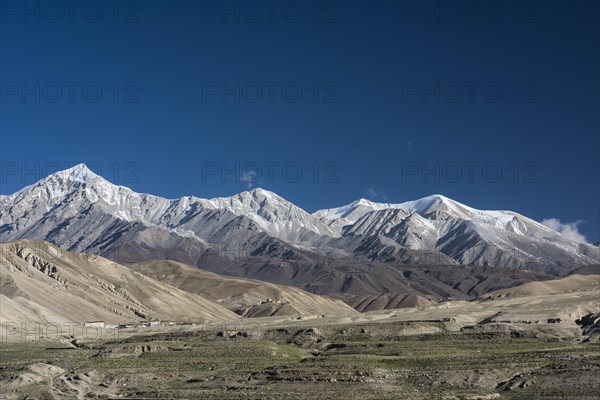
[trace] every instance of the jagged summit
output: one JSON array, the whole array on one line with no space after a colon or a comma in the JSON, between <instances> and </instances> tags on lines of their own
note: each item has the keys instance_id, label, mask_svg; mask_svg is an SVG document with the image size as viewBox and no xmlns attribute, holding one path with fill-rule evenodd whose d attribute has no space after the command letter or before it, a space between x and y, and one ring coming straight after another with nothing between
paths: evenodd
<instances>
[{"instance_id":1,"label":"jagged summit","mask_svg":"<svg viewBox=\"0 0 600 400\"><path fill-rule=\"evenodd\" d=\"M72 167L51 174L30 186L24 188L20 191L27 191L29 188L34 187L45 186L51 189L52 192L63 192L75 186L79 187L83 185L85 186L100 185L104 187L112 186L117 187L117 186L113 184L87 167L83 162Z\"/></svg>"},{"instance_id":2,"label":"jagged summit","mask_svg":"<svg viewBox=\"0 0 600 400\"><path fill-rule=\"evenodd\" d=\"M351 203L353 205L357 206L361 205L373 207L376 203L367 199L363 198L361 198Z\"/></svg>"},{"instance_id":3,"label":"jagged summit","mask_svg":"<svg viewBox=\"0 0 600 400\"><path fill-rule=\"evenodd\" d=\"M280 197L275 193L271 191L258 187L256 188L248 191L246 192L251 193L254 195L270 197Z\"/></svg>"},{"instance_id":4,"label":"jagged summit","mask_svg":"<svg viewBox=\"0 0 600 400\"><path fill-rule=\"evenodd\" d=\"M258 187L251 190L241 192L231 196L206 199L193 196L185 196L170 201L180 201L184 199L188 202L198 201L209 207L226 207L231 209L234 213L247 212L246 208L250 207L252 211L257 211L261 208L276 204L287 209L292 209L302 217L310 218L307 212L272 191ZM435 194L423 198L398 204L390 203L381 203L361 198L345 206L317 211L313 215L317 217L345 218L358 209L363 210L361 214L370 210L378 210L399 208L409 211L421 212L425 210L443 207L467 210L473 209L440 194ZM92 171L84 162L50 175L37 184L50 182L59 184L72 183L99 184L101 189L99 195L93 198L97 201L101 199L107 200L114 199L116 191L123 191L132 196L153 196L133 192L128 188L114 184Z\"/></svg>"},{"instance_id":5,"label":"jagged summit","mask_svg":"<svg viewBox=\"0 0 600 400\"><path fill-rule=\"evenodd\" d=\"M57 177L62 179L75 181L84 183L88 183L95 179L100 177L90 169L84 163L80 163L70 168L54 173L49 177Z\"/></svg>"},{"instance_id":6,"label":"jagged summit","mask_svg":"<svg viewBox=\"0 0 600 400\"><path fill-rule=\"evenodd\" d=\"M415 200L397 204L393 203L380 203L362 198L347 205L335 208L319 210L312 214L320 218L344 218L352 222L357 220L368 212L389 209L401 209L410 212L424 213L436 211L440 209L447 211L452 211L464 214L469 211L475 211L476 210L440 194L435 194Z\"/></svg>"},{"instance_id":7,"label":"jagged summit","mask_svg":"<svg viewBox=\"0 0 600 400\"><path fill-rule=\"evenodd\" d=\"M254 199L258 201L268 201L283 202L291 204L292 203L274 192L259 187L254 189L246 191L241 192L228 197L226 198L240 198L244 199L246 198L250 198Z\"/></svg>"}]
</instances>

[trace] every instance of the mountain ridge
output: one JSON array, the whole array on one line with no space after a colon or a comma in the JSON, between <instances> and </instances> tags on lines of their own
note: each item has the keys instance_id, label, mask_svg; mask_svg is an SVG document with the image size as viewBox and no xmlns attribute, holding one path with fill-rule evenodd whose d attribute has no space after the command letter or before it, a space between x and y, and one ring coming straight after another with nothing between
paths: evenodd
<instances>
[{"instance_id":1,"label":"mountain ridge","mask_svg":"<svg viewBox=\"0 0 600 400\"><path fill-rule=\"evenodd\" d=\"M102 255L127 247L133 262L145 260L144 253L158 249L171 254L182 249L195 253L193 257L174 260L200 265L196 259L207 252L232 254L234 259L258 257L277 259L304 259L310 254L344 260L355 259L379 262L421 263L470 265L568 270L600 260L597 247L569 240L547 227L525 216L511 211L479 210L438 194L402 203L381 203L360 199L344 206L309 213L273 192L260 188L226 197L207 199L191 196L168 199L145 193L138 193L124 186L115 185L90 170L82 163L66 170L57 172L10 195L0 198L0 241L12 241L24 238L47 240L71 251L97 252Z\"/></svg>"}]
</instances>

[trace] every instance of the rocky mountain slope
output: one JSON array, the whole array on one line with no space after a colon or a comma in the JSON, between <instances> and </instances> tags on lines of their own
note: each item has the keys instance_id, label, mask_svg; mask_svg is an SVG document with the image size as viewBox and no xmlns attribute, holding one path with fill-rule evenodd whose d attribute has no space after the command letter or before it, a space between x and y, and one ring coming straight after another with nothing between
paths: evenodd
<instances>
[{"instance_id":1,"label":"rocky mountain slope","mask_svg":"<svg viewBox=\"0 0 600 400\"><path fill-rule=\"evenodd\" d=\"M131 265L132 269L153 279L176 287L182 290L199 295L247 317L293 315L350 315L356 313L354 309L342 302L315 295L293 287L277 285L262 281L222 276L181 263L172 261L160 260L138 263Z\"/></svg>"},{"instance_id":2,"label":"rocky mountain slope","mask_svg":"<svg viewBox=\"0 0 600 400\"><path fill-rule=\"evenodd\" d=\"M203 322L238 318L233 312L244 317L328 315L351 315L357 312L345 303L309 293L297 288L253 280L222 276L180 263L171 261L152 261L139 263L126 267L96 255L68 252L42 241L21 240L17 242L0 244L0 322L21 323L59 323L70 322L81 323L98 320L115 324L156 319L181 322Z\"/></svg>"},{"instance_id":3,"label":"rocky mountain slope","mask_svg":"<svg viewBox=\"0 0 600 400\"><path fill-rule=\"evenodd\" d=\"M600 254L597 248L592 245L569 240L544 225L512 211L496 211L478 210L452 200L441 195L433 195L418 200L397 204L388 204L376 203L363 199L342 207L317 211L313 215L345 237L366 237L383 236L407 249L437 251L464 265L542 268L553 267L568 270L577 265L589 264L597 261Z\"/></svg>"},{"instance_id":4,"label":"rocky mountain slope","mask_svg":"<svg viewBox=\"0 0 600 400\"><path fill-rule=\"evenodd\" d=\"M90 321L102 321L115 324L146 321L155 319L194 322L204 322L240 318L231 311L207 299L156 281L116 263L92 254L70 253L41 241L22 240L14 243L0 244L0 322L15 324L47 324L82 323Z\"/></svg>"},{"instance_id":5,"label":"rocky mountain slope","mask_svg":"<svg viewBox=\"0 0 600 400\"><path fill-rule=\"evenodd\" d=\"M484 295L482 298L487 299L495 299L521 297L542 296L548 296L579 291L594 291L598 293L600 298L600 275L595 274L591 275L584 275L574 274L563 278L547 281L530 282L510 288L499 290Z\"/></svg>"}]
</instances>

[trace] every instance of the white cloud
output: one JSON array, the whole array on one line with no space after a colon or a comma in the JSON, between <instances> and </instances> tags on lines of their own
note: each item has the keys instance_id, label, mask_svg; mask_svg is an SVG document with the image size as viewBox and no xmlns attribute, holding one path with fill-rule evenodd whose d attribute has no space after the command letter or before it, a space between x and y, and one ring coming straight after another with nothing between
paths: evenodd
<instances>
[{"instance_id":1,"label":"white cloud","mask_svg":"<svg viewBox=\"0 0 600 400\"><path fill-rule=\"evenodd\" d=\"M249 171L245 171L241 174L240 181L244 182L247 184L248 188L252 188L254 184L258 183L257 177L257 173L255 171L251 170Z\"/></svg>"},{"instance_id":2,"label":"white cloud","mask_svg":"<svg viewBox=\"0 0 600 400\"><path fill-rule=\"evenodd\" d=\"M549 228L558 232L564 237L570 240L578 242L587 243L585 236L578 231L578 225L585 221L578 220L574 222L566 223L561 223L560 219L554 218L549 218L541 221L541 223Z\"/></svg>"},{"instance_id":3,"label":"white cloud","mask_svg":"<svg viewBox=\"0 0 600 400\"><path fill-rule=\"evenodd\" d=\"M387 200L387 198L384 192L382 191L377 191L376 189L372 188L368 188L366 191L368 197L373 200L380 198L384 200Z\"/></svg>"}]
</instances>

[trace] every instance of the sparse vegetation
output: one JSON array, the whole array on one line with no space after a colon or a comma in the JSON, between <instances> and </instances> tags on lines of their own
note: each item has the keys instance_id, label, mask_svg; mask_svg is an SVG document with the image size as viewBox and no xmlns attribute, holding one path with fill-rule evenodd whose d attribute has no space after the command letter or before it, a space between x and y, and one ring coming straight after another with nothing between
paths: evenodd
<instances>
[{"instance_id":1,"label":"sparse vegetation","mask_svg":"<svg viewBox=\"0 0 600 400\"><path fill-rule=\"evenodd\" d=\"M80 398L209 399L456 399L530 398L593 399L600 390L600 345L566 340L531 338L511 338L504 335L441 333L407 336L393 335L395 328L380 323L366 328L353 325L313 329L295 325L268 328L261 337L249 335L218 336L215 332L177 332L164 331L148 336L136 336L120 341L89 343L88 348L63 348L55 343L36 342L3 344L0 353L0 375L2 399ZM295 340L299 334L309 339Z\"/></svg>"}]
</instances>

